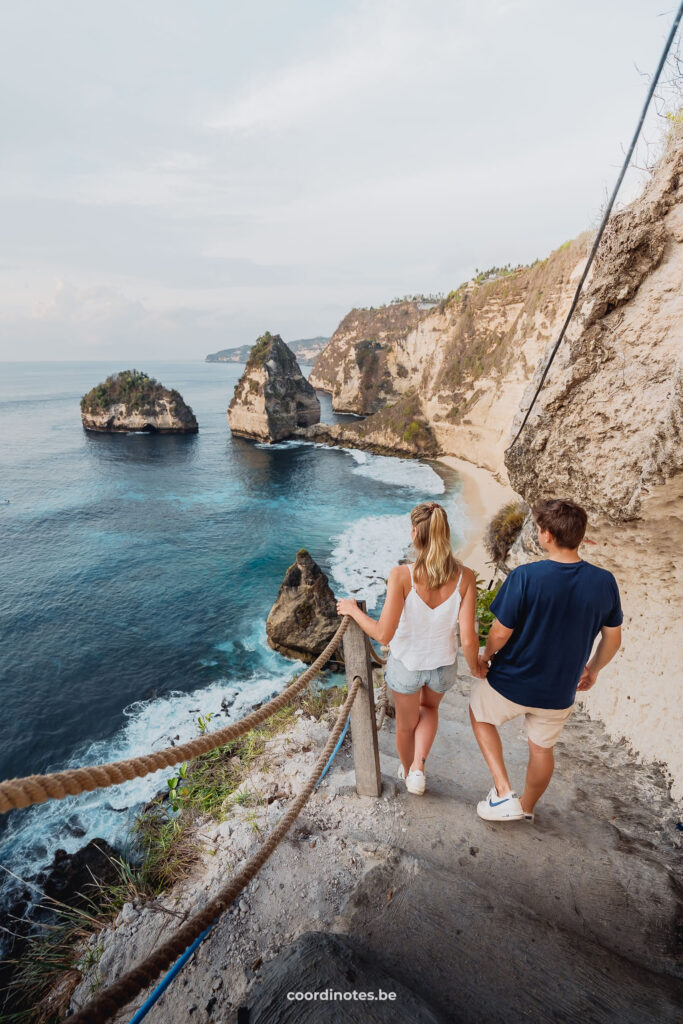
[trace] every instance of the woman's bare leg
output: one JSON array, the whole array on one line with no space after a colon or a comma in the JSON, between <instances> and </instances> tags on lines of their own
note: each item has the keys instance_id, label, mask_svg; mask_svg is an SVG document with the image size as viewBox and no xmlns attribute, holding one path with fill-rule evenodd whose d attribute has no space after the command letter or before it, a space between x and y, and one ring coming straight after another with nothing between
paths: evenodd
<instances>
[{"instance_id":1,"label":"woman's bare leg","mask_svg":"<svg viewBox=\"0 0 683 1024\"><path fill-rule=\"evenodd\" d=\"M396 717L396 748L406 776L409 771L415 756L415 731L420 719L420 690L412 694L402 694L392 690L394 698Z\"/></svg>"},{"instance_id":2,"label":"woman's bare leg","mask_svg":"<svg viewBox=\"0 0 683 1024\"><path fill-rule=\"evenodd\" d=\"M425 762L434 741L438 726L439 717L438 708L444 694L430 690L427 686L422 686L419 710L419 719L415 732L415 741L414 758L411 765L411 769L424 772Z\"/></svg>"}]
</instances>

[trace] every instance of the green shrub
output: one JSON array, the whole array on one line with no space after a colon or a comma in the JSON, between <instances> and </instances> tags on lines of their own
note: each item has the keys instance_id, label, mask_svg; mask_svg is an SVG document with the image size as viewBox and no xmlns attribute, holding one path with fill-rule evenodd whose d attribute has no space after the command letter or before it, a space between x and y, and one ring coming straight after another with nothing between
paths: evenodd
<instances>
[{"instance_id":1,"label":"green shrub","mask_svg":"<svg viewBox=\"0 0 683 1024\"><path fill-rule=\"evenodd\" d=\"M114 404L123 403L130 412L138 411L142 412L151 411L160 391L164 390L159 382L142 371L134 369L122 371L107 378L104 383L96 386L81 399L81 408L83 412L96 413ZM175 404L181 399L179 393L175 390L171 395Z\"/></svg>"},{"instance_id":2,"label":"green shrub","mask_svg":"<svg viewBox=\"0 0 683 1024\"><path fill-rule=\"evenodd\" d=\"M263 365L270 350L270 346L275 337L267 330L263 335L258 338L251 350L247 361L246 368Z\"/></svg>"},{"instance_id":3,"label":"green shrub","mask_svg":"<svg viewBox=\"0 0 683 1024\"><path fill-rule=\"evenodd\" d=\"M500 583L489 590L485 590L479 586L481 581L477 580L476 616L479 626L479 641L481 646L485 644L493 621L495 616L490 610L490 606L500 587Z\"/></svg>"},{"instance_id":4,"label":"green shrub","mask_svg":"<svg viewBox=\"0 0 683 1024\"><path fill-rule=\"evenodd\" d=\"M403 438L407 443L413 443L420 433L420 424L415 420L413 420L404 431Z\"/></svg>"},{"instance_id":5,"label":"green shrub","mask_svg":"<svg viewBox=\"0 0 683 1024\"><path fill-rule=\"evenodd\" d=\"M489 555L496 565L504 564L511 547L521 531L528 510L526 505L522 502L510 502L504 506L497 512L488 525L484 541L484 545Z\"/></svg>"}]
</instances>

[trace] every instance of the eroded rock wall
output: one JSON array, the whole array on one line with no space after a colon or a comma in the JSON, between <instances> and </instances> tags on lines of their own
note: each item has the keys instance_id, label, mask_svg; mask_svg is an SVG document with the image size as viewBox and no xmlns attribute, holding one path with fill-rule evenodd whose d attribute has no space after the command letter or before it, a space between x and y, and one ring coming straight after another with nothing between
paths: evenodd
<instances>
[{"instance_id":1,"label":"eroded rock wall","mask_svg":"<svg viewBox=\"0 0 683 1024\"><path fill-rule=\"evenodd\" d=\"M672 777L674 795L683 798L683 746L679 740L683 694L680 666L680 620L683 465L683 415L681 357L683 337L683 129L678 129L642 196L611 219L580 305L518 444L506 456L511 485L530 503L542 495L568 496L586 507L591 517L584 557L614 572L621 589L625 619L623 648L584 700L589 712L602 718L611 736L626 738L643 757L665 763ZM524 411L531 398L534 380L521 406Z\"/></svg>"},{"instance_id":2,"label":"eroded rock wall","mask_svg":"<svg viewBox=\"0 0 683 1024\"><path fill-rule=\"evenodd\" d=\"M316 363L310 379L314 385L331 392L335 410L369 414L365 431L392 434L398 447L405 450L404 434L412 419L423 420L430 435L429 449L462 458L504 474L503 454L511 421L538 360L550 339L558 333L584 263L589 239L585 234L532 266L502 273L492 279L462 286L439 303L426 308L417 303L396 304L376 310L354 310L344 319ZM401 403L412 399L420 404L420 416L401 420Z\"/></svg>"}]
</instances>

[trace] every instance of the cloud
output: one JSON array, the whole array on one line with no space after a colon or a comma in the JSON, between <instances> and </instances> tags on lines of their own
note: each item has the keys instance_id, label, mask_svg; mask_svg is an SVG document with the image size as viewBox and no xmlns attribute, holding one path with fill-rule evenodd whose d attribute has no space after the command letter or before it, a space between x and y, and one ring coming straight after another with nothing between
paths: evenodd
<instances>
[{"instance_id":1,"label":"cloud","mask_svg":"<svg viewBox=\"0 0 683 1024\"><path fill-rule=\"evenodd\" d=\"M282 134L294 125L310 123L321 116L329 117L351 105L357 107L370 97L390 94L426 46L432 49L438 45L438 33L434 34L420 14L402 3L380 3L371 8L355 8L348 17L334 21L327 48L317 56L292 63L258 79L228 102L226 106L206 120L208 130L247 134L261 130Z\"/></svg>"}]
</instances>

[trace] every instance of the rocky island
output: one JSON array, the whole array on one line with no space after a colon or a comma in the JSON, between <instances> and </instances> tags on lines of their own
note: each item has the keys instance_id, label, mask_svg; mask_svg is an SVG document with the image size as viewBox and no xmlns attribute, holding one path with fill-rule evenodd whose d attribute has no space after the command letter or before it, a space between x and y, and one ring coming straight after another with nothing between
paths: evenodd
<instances>
[{"instance_id":1,"label":"rocky island","mask_svg":"<svg viewBox=\"0 0 683 1024\"><path fill-rule=\"evenodd\" d=\"M228 422L233 434L262 441L275 442L290 437L297 427L307 427L320 422L320 404L313 388L304 377L293 353L280 336L266 332L252 347L244 372L237 386L228 410Z\"/></svg>"},{"instance_id":2,"label":"rocky island","mask_svg":"<svg viewBox=\"0 0 683 1024\"><path fill-rule=\"evenodd\" d=\"M193 412L177 390L164 388L160 383L143 372L133 369L113 374L81 398L81 416L84 429L100 432L127 432L134 431L164 434L185 434L198 432L198 424Z\"/></svg>"},{"instance_id":3,"label":"rocky island","mask_svg":"<svg viewBox=\"0 0 683 1024\"><path fill-rule=\"evenodd\" d=\"M311 663L324 649L332 638L340 623L336 608L336 602L327 577L305 549L301 549L296 556L296 560L288 569L266 623L267 640L270 646L285 656Z\"/></svg>"}]
</instances>

